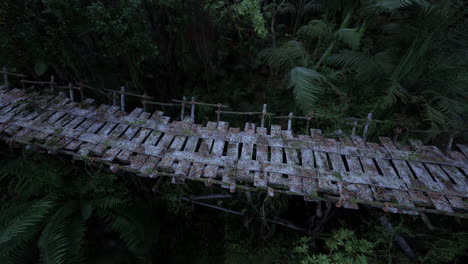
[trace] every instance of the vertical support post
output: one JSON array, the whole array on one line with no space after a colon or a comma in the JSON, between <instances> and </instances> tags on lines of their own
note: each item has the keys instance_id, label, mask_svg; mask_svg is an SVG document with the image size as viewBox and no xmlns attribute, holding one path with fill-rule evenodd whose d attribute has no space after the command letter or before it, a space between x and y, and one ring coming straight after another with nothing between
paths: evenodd
<instances>
[{"instance_id":1,"label":"vertical support post","mask_svg":"<svg viewBox=\"0 0 468 264\"><path fill-rule=\"evenodd\" d=\"M83 87L80 86L79 90L82 103L84 100L84 94Z\"/></svg>"},{"instance_id":2,"label":"vertical support post","mask_svg":"<svg viewBox=\"0 0 468 264\"><path fill-rule=\"evenodd\" d=\"M144 112L148 112L148 108L147 103L148 96L146 92L144 92L142 96L142 100L143 110Z\"/></svg>"},{"instance_id":3,"label":"vertical support post","mask_svg":"<svg viewBox=\"0 0 468 264\"><path fill-rule=\"evenodd\" d=\"M446 149L446 151L450 151L452 147L455 136L457 134L456 132L452 132L449 137L448 143Z\"/></svg>"},{"instance_id":4,"label":"vertical support post","mask_svg":"<svg viewBox=\"0 0 468 264\"><path fill-rule=\"evenodd\" d=\"M267 104L263 104L262 116L261 123L261 128L264 128L265 126L265 119L267 112Z\"/></svg>"},{"instance_id":5,"label":"vertical support post","mask_svg":"<svg viewBox=\"0 0 468 264\"><path fill-rule=\"evenodd\" d=\"M309 131L310 126L310 122L312 119L312 117L308 117L306 121L306 131Z\"/></svg>"},{"instance_id":6,"label":"vertical support post","mask_svg":"<svg viewBox=\"0 0 468 264\"><path fill-rule=\"evenodd\" d=\"M181 110L181 121L184 121L185 115L185 104L186 98L184 95L182 99Z\"/></svg>"},{"instance_id":7,"label":"vertical support post","mask_svg":"<svg viewBox=\"0 0 468 264\"><path fill-rule=\"evenodd\" d=\"M397 142L398 139L403 130L402 129L401 127L396 127L394 130L395 133L393 138L393 142Z\"/></svg>"},{"instance_id":8,"label":"vertical support post","mask_svg":"<svg viewBox=\"0 0 468 264\"><path fill-rule=\"evenodd\" d=\"M72 85L73 84L69 83L69 95L71 102L74 102L74 94L73 90Z\"/></svg>"},{"instance_id":9,"label":"vertical support post","mask_svg":"<svg viewBox=\"0 0 468 264\"><path fill-rule=\"evenodd\" d=\"M117 94L114 90L112 93L112 102L113 106L116 106L117 104Z\"/></svg>"},{"instance_id":10,"label":"vertical support post","mask_svg":"<svg viewBox=\"0 0 468 264\"><path fill-rule=\"evenodd\" d=\"M191 100L191 118L193 123L195 123L195 97L192 97Z\"/></svg>"},{"instance_id":11,"label":"vertical support post","mask_svg":"<svg viewBox=\"0 0 468 264\"><path fill-rule=\"evenodd\" d=\"M122 109L120 109L123 113L125 110L125 88L123 85L120 89L121 96L120 107Z\"/></svg>"},{"instance_id":12,"label":"vertical support post","mask_svg":"<svg viewBox=\"0 0 468 264\"><path fill-rule=\"evenodd\" d=\"M53 93L54 95L54 77L55 76L51 75L50 86L52 95Z\"/></svg>"},{"instance_id":13,"label":"vertical support post","mask_svg":"<svg viewBox=\"0 0 468 264\"><path fill-rule=\"evenodd\" d=\"M364 141L367 140L368 133L370 122L372 119L372 113L368 113L367 118L366 125L365 123L363 134L363 139Z\"/></svg>"},{"instance_id":14,"label":"vertical support post","mask_svg":"<svg viewBox=\"0 0 468 264\"><path fill-rule=\"evenodd\" d=\"M217 120L218 124L220 122L221 112L221 105L219 102L217 105L216 115L217 113Z\"/></svg>"},{"instance_id":15,"label":"vertical support post","mask_svg":"<svg viewBox=\"0 0 468 264\"><path fill-rule=\"evenodd\" d=\"M292 130L292 124L293 114L291 111L288 116L288 121L287 130L290 131Z\"/></svg>"},{"instance_id":16,"label":"vertical support post","mask_svg":"<svg viewBox=\"0 0 468 264\"><path fill-rule=\"evenodd\" d=\"M4 80L4 84L7 90L9 90L8 72L7 69L8 71L7 67L3 67L3 74Z\"/></svg>"},{"instance_id":17,"label":"vertical support post","mask_svg":"<svg viewBox=\"0 0 468 264\"><path fill-rule=\"evenodd\" d=\"M359 122L355 121L353 123L352 132L352 136L355 136L358 123Z\"/></svg>"}]
</instances>

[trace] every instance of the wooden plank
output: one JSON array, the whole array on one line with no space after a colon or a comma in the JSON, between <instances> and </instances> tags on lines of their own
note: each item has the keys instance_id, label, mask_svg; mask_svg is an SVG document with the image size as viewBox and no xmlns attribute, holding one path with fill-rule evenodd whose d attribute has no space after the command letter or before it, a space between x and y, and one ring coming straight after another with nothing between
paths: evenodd
<instances>
[{"instance_id":1,"label":"wooden plank","mask_svg":"<svg viewBox=\"0 0 468 264\"><path fill-rule=\"evenodd\" d=\"M357 194L360 190L357 185L353 184L348 184L345 182L340 181L337 183L340 191L340 201L344 208L351 209L359 209L359 208L356 202L354 202L357 198ZM346 167L342 158L339 154L333 153L329 153L330 162L332 166L333 170L339 177L343 177L342 174L346 172ZM338 148L337 142L333 140L334 141L330 141L330 147Z\"/></svg>"},{"instance_id":2,"label":"wooden plank","mask_svg":"<svg viewBox=\"0 0 468 264\"><path fill-rule=\"evenodd\" d=\"M292 192L303 195L303 186L302 177L300 177L292 175L288 175L289 183L288 181L289 190ZM296 149L287 148L285 151L287 164L292 165L300 165L298 153Z\"/></svg>"},{"instance_id":3,"label":"wooden plank","mask_svg":"<svg viewBox=\"0 0 468 264\"><path fill-rule=\"evenodd\" d=\"M153 157L148 157L148 158L140 169L142 175L150 177L154 177L157 176L156 169L158 165L161 160L161 158Z\"/></svg>"},{"instance_id":4,"label":"wooden plank","mask_svg":"<svg viewBox=\"0 0 468 264\"><path fill-rule=\"evenodd\" d=\"M306 177L303 178L303 186L304 198L306 201L310 201L315 202L320 200L316 199L317 197L318 199L318 184L317 179L313 178L311 178L313 177L317 177L316 172L316 170L311 170L312 175L312 177ZM312 149L302 149L300 154L301 154L302 165L308 167L315 168L313 153ZM302 135L298 136L301 138L308 138L308 136Z\"/></svg>"},{"instance_id":5,"label":"wooden plank","mask_svg":"<svg viewBox=\"0 0 468 264\"><path fill-rule=\"evenodd\" d=\"M266 188L268 184L268 173L263 170L255 172L254 181L254 186L256 186ZM263 166L264 162L268 161L268 148L266 145L260 144L256 146L256 160Z\"/></svg>"},{"instance_id":6,"label":"wooden plank","mask_svg":"<svg viewBox=\"0 0 468 264\"><path fill-rule=\"evenodd\" d=\"M119 124L117 128L112 132L110 136L117 139L118 138L122 140L131 141L136 135L140 131L139 127L127 124ZM121 151L121 148L111 148L103 153L103 157L102 155L103 160L112 161L117 158ZM143 109L139 108L135 108L127 117L134 118L144 118L148 116L143 113ZM125 131L122 135L120 131ZM129 155L126 152L125 155Z\"/></svg>"},{"instance_id":7,"label":"wooden plank","mask_svg":"<svg viewBox=\"0 0 468 264\"><path fill-rule=\"evenodd\" d=\"M230 185L235 184L236 180L236 172L237 174L236 168L236 164L232 164L232 167L225 166L225 173L223 173L222 177L222 181L230 186ZM228 143L227 149L226 156L233 160L237 161L239 153L238 154L239 148L239 143Z\"/></svg>"}]
</instances>

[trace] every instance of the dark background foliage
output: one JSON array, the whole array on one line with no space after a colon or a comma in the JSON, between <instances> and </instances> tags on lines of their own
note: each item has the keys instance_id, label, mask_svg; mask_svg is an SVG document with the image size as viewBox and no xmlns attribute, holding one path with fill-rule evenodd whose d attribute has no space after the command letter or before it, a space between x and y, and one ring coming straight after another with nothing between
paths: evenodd
<instances>
[{"instance_id":1,"label":"dark background foliage","mask_svg":"<svg viewBox=\"0 0 468 264\"><path fill-rule=\"evenodd\" d=\"M0 2L0 62L14 72L27 74L28 78L47 80L54 74L58 83L81 82L96 87L116 89L124 84L132 92L147 93L160 102L191 95L202 101L227 104L238 110L257 111L267 102L271 112L284 114L293 111L298 115L312 112L337 117L364 117L371 111L375 118L414 124L426 133L409 135L444 145L449 131L463 131L466 127L468 72L467 2L459 0L430 1L426 0L145 0L5 0ZM299 198L277 197L272 200L260 193L246 200L244 192L234 198L215 201L216 205L244 212L249 217L239 217L183 202L179 198L199 194L208 195L225 191L192 184L182 187L126 175L115 176L100 168L35 154L10 153L7 146L2 145L0 160L0 263L159 263L288 263L412 263L392 242L396 233L403 234L416 251L420 263L462 263L468 249L466 221L450 217L429 216L435 228L432 232L416 217L390 216L398 231L383 230L377 220L378 212L366 208L358 211L338 210L313 238L281 226L265 222L261 218L286 218L299 225L311 228L317 225L317 219L311 221L316 209ZM313 125L332 136L341 130L349 134L349 128L329 119L315 119ZM392 133L393 125L372 129L372 135ZM210 114L207 109L199 108L200 121L206 121ZM242 124L245 119L233 118L231 124Z\"/></svg>"}]
</instances>

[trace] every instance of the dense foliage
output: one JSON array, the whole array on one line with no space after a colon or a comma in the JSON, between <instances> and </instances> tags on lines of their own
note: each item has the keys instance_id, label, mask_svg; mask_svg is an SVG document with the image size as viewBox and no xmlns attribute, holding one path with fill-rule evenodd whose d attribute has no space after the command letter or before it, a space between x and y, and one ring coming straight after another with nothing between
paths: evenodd
<instances>
[{"instance_id":1,"label":"dense foliage","mask_svg":"<svg viewBox=\"0 0 468 264\"><path fill-rule=\"evenodd\" d=\"M167 100L184 95L194 95L202 100L227 103L237 109L258 111L261 104L268 103L271 110L283 113L293 110L298 114L311 112L333 115L364 117L371 111L377 119L396 120L417 125L417 129L425 129L430 137L449 131L464 130L467 110L466 104L468 79L466 2L459 0L428 1L424 0L350 0L236 0L232 1L190 0L112 0L108 1L48 0L8 0L0 2L0 61L18 72L35 73L36 77L48 78L51 73L62 81L80 81L100 87L114 88L124 85L140 92L145 91L161 100Z\"/></svg>"},{"instance_id":2,"label":"dense foliage","mask_svg":"<svg viewBox=\"0 0 468 264\"><path fill-rule=\"evenodd\" d=\"M466 131L468 84L468 5L462 0L106 0L2 0L0 4L0 62L15 72L27 74L29 79L47 79L53 74L59 83L82 82L96 87L115 88L124 85L134 92L146 92L161 101L193 95L202 101L224 103L240 110L259 111L262 103L268 103L269 111L284 114L293 110L296 115L316 113L334 117L314 120L314 125L331 133L350 132L335 117L364 117L371 111L375 118L412 124L405 129L423 129L426 133L421 138L432 139L452 131ZM467 221L454 218L429 216L435 228L432 232L418 218L392 215L395 231L384 230L377 221L378 211L364 208L358 212L334 208L332 217L321 226L315 215L315 208L300 199L282 196L271 199L263 193L237 193L233 198L218 200L213 204L243 213L243 218L185 202L180 197L226 193L223 189L208 188L192 183L181 186L124 175L110 174L101 168L30 153L7 154L7 146L1 146L0 154L0 263L322 263L464 263L468 249ZM403 235L415 249L418 260L410 260L392 243L397 234ZM284 218L315 232L309 236L265 220ZM198 112L204 122L209 113L201 107ZM383 126L380 132L391 133L394 126Z\"/></svg>"}]
</instances>

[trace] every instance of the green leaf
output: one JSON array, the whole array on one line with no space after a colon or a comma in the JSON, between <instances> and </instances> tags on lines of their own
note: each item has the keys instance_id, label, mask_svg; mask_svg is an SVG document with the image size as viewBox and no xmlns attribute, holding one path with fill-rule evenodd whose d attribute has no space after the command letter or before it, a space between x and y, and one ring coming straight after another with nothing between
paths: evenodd
<instances>
[{"instance_id":1,"label":"green leaf","mask_svg":"<svg viewBox=\"0 0 468 264\"><path fill-rule=\"evenodd\" d=\"M47 63L39 61L40 62L36 62L35 67L35 71L36 75L41 76L47 72L49 65Z\"/></svg>"}]
</instances>

